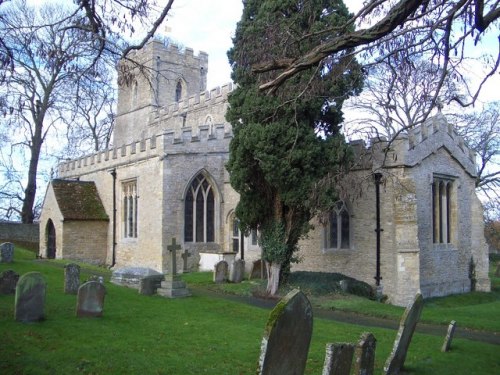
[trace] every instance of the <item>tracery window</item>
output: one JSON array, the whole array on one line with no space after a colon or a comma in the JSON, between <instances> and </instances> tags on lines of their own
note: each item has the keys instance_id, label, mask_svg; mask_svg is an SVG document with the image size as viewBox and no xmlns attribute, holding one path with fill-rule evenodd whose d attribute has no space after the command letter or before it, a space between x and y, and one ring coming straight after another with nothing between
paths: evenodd
<instances>
[{"instance_id":1,"label":"tracery window","mask_svg":"<svg viewBox=\"0 0 500 375\"><path fill-rule=\"evenodd\" d=\"M350 217L348 209L344 201L337 201L333 209L330 213L328 223L325 232L325 248L330 249L350 249Z\"/></svg>"},{"instance_id":2,"label":"tracery window","mask_svg":"<svg viewBox=\"0 0 500 375\"><path fill-rule=\"evenodd\" d=\"M215 199L213 189L207 179L200 173L193 181L188 189L185 199L185 242L215 242Z\"/></svg>"},{"instance_id":3,"label":"tracery window","mask_svg":"<svg viewBox=\"0 0 500 375\"><path fill-rule=\"evenodd\" d=\"M123 232L123 238L137 238L137 229L138 207L137 182L134 179L134 181L127 181L122 184L123 208L122 220Z\"/></svg>"},{"instance_id":4,"label":"tracery window","mask_svg":"<svg viewBox=\"0 0 500 375\"><path fill-rule=\"evenodd\" d=\"M451 228L452 224L451 209L453 197L452 190L453 184L453 180L439 177L435 177L432 186L432 214L433 236L433 243L451 243Z\"/></svg>"}]
</instances>

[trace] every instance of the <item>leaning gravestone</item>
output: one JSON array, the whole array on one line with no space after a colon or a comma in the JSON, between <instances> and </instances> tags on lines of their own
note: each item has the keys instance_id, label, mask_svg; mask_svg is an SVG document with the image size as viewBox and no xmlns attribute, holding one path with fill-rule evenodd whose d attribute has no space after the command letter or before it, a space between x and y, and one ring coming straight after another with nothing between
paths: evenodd
<instances>
[{"instance_id":1,"label":"leaning gravestone","mask_svg":"<svg viewBox=\"0 0 500 375\"><path fill-rule=\"evenodd\" d=\"M353 374L356 375L374 375L374 367L376 344L376 340L373 334L364 332L362 335L360 340L356 346L355 353L354 371Z\"/></svg>"},{"instance_id":2,"label":"leaning gravestone","mask_svg":"<svg viewBox=\"0 0 500 375\"><path fill-rule=\"evenodd\" d=\"M223 283L227 281L228 279L228 264L226 261L222 260L215 264L214 269L213 281L216 283Z\"/></svg>"},{"instance_id":3,"label":"leaning gravestone","mask_svg":"<svg viewBox=\"0 0 500 375\"><path fill-rule=\"evenodd\" d=\"M104 299L106 292L104 285L96 281L88 281L79 287L78 292L76 312L77 317L101 317L103 313Z\"/></svg>"},{"instance_id":4,"label":"leaning gravestone","mask_svg":"<svg viewBox=\"0 0 500 375\"><path fill-rule=\"evenodd\" d=\"M260 258L252 263L252 265L249 276L249 279L266 279L267 277L267 273L266 264L267 263L263 262Z\"/></svg>"},{"instance_id":5,"label":"leaning gravestone","mask_svg":"<svg viewBox=\"0 0 500 375\"><path fill-rule=\"evenodd\" d=\"M16 285L15 302L15 320L22 322L33 322L40 321L45 319L45 311L44 313L46 290L46 283L44 278L39 272L31 272L25 274L20 277Z\"/></svg>"},{"instance_id":6,"label":"leaning gravestone","mask_svg":"<svg viewBox=\"0 0 500 375\"><path fill-rule=\"evenodd\" d=\"M452 320L449 325L447 332L441 351L443 352L447 352L450 350L451 344L454 334L456 327L456 321L454 320Z\"/></svg>"},{"instance_id":7,"label":"leaning gravestone","mask_svg":"<svg viewBox=\"0 0 500 375\"><path fill-rule=\"evenodd\" d=\"M64 292L67 294L77 294L80 283L80 267L76 264L71 263L64 266Z\"/></svg>"},{"instance_id":8,"label":"leaning gravestone","mask_svg":"<svg viewBox=\"0 0 500 375\"><path fill-rule=\"evenodd\" d=\"M229 281L233 283L238 283L242 282L244 275L245 268L245 264L244 260L240 259L236 259L232 264L230 268L229 277Z\"/></svg>"},{"instance_id":9,"label":"leaning gravestone","mask_svg":"<svg viewBox=\"0 0 500 375\"><path fill-rule=\"evenodd\" d=\"M8 242L0 244L0 263L9 263L13 262L14 252L14 246L11 242Z\"/></svg>"},{"instance_id":10,"label":"leaning gravestone","mask_svg":"<svg viewBox=\"0 0 500 375\"><path fill-rule=\"evenodd\" d=\"M354 350L354 345L349 343L330 343L326 345L326 352L322 375L349 375L351 368Z\"/></svg>"},{"instance_id":11,"label":"leaning gravestone","mask_svg":"<svg viewBox=\"0 0 500 375\"><path fill-rule=\"evenodd\" d=\"M19 279L19 274L12 270L6 270L0 274L0 294L4 294L5 295L10 294L14 294L15 292L17 283Z\"/></svg>"},{"instance_id":12,"label":"leaning gravestone","mask_svg":"<svg viewBox=\"0 0 500 375\"><path fill-rule=\"evenodd\" d=\"M304 294L298 290L293 290L282 299L271 312L261 344L261 352L259 360L259 367L257 373L265 375L284 374L291 375L302 375L305 369L312 332L313 318L312 309L310 303Z\"/></svg>"},{"instance_id":13,"label":"leaning gravestone","mask_svg":"<svg viewBox=\"0 0 500 375\"><path fill-rule=\"evenodd\" d=\"M403 367L411 340L423 308L423 299L421 294L417 293L413 302L407 308L401 319L399 330L396 337L391 355L390 355L385 364L384 370L387 375L399 374Z\"/></svg>"}]
</instances>

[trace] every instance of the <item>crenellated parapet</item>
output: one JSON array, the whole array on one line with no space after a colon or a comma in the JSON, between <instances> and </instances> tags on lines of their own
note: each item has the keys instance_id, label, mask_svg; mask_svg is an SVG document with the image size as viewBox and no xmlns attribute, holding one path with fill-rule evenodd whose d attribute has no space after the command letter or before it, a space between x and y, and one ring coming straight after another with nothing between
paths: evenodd
<instances>
[{"instance_id":1,"label":"crenellated parapet","mask_svg":"<svg viewBox=\"0 0 500 375\"><path fill-rule=\"evenodd\" d=\"M351 141L355 156L356 167L364 169L367 168L376 169L384 167L405 166L411 167L416 165L429 155L436 153L440 148L445 148L450 155L459 162L468 173L472 176L476 175L475 161L476 155L474 151L467 147L463 139L456 131L452 125L448 123L446 119L442 114L430 118L422 125L408 130L407 134L400 134L390 142L385 139L379 138L371 139L368 146L363 140Z\"/></svg>"},{"instance_id":2,"label":"crenellated parapet","mask_svg":"<svg viewBox=\"0 0 500 375\"><path fill-rule=\"evenodd\" d=\"M111 148L78 158L59 163L57 177L62 178L74 178L104 170L109 170L155 158L162 159L170 154L193 153L227 153L232 135L231 129L223 124L215 124L213 125L201 125L197 129L185 128L178 133L172 130L124 145Z\"/></svg>"}]
</instances>

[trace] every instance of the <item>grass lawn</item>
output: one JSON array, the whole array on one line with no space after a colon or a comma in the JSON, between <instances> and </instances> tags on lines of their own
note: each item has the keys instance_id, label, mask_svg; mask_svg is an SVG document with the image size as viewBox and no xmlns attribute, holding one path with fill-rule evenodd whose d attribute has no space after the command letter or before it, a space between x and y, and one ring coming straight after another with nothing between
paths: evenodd
<instances>
[{"instance_id":1,"label":"grass lawn","mask_svg":"<svg viewBox=\"0 0 500 375\"><path fill-rule=\"evenodd\" d=\"M55 261L45 262L35 261L33 253L16 248L13 264L0 264L0 271L12 269L21 274L32 271L42 272L47 281L46 320L40 323L24 324L14 321L14 296L0 296L0 374L236 374L255 374L261 338L269 314L267 310L216 297L209 297L199 294L183 299L169 299L157 296L141 296L134 290L106 283L107 292L103 318L83 319L75 318L76 296L63 294L63 265L68 262ZM440 353L443 337L415 334L406 362L407 374L500 374L499 346L455 338L450 353ZM324 358L325 344L329 342L355 342L367 328L359 326L315 319L313 335L306 374L321 374ZM380 373L394 341L395 331L374 328L369 330L377 337L376 373ZM208 286L209 274L186 274L188 285ZM240 285L224 285L224 292L243 294L258 285L247 282ZM81 276L83 282L91 274L104 274L109 281L109 271L95 267L85 267ZM447 311L444 301L430 301L438 316L439 310ZM494 314L490 318L497 319L499 310L493 301ZM450 300L452 305L465 302ZM376 304L381 309L388 305ZM469 303L471 312L475 306Z\"/></svg>"}]
</instances>

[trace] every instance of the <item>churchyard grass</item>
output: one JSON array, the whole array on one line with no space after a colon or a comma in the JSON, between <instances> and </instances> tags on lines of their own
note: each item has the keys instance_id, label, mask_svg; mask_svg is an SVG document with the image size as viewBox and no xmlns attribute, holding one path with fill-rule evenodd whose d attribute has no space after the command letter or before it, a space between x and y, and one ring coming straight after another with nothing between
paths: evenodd
<instances>
[{"instance_id":1,"label":"churchyard grass","mask_svg":"<svg viewBox=\"0 0 500 375\"><path fill-rule=\"evenodd\" d=\"M139 295L136 290L120 287L109 283L109 271L101 268L83 266L81 273L82 282L92 273L105 274L107 292L103 318L79 319L75 317L76 296L63 293L63 265L67 263L58 261L43 262L35 261L33 254L16 248L14 263L0 265L0 271L12 269L21 274L32 271L42 272L47 281L46 320L40 323L22 324L13 320L14 296L0 295L0 374L183 374L197 373L214 374L255 374L262 335L270 311L223 298L194 293L192 297L176 299ZM500 374L500 363L498 359L498 346L458 338L454 339L451 352L445 353L440 352L443 337L416 333L407 356L406 368L412 374ZM377 338L376 361L376 373L380 373L392 347L396 331L364 327L319 319L314 319L313 336L306 369L306 374L320 374L323 365L326 342L356 342L362 333L369 330ZM182 276L189 284L200 288L210 284L210 273L193 273ZM246 282L241 286L223 285L224 293L247 293L259 282ZM444 308L437 303L435 310ZM497 309L492 321L498 316Z\"/></svg>"}]
</instances>

